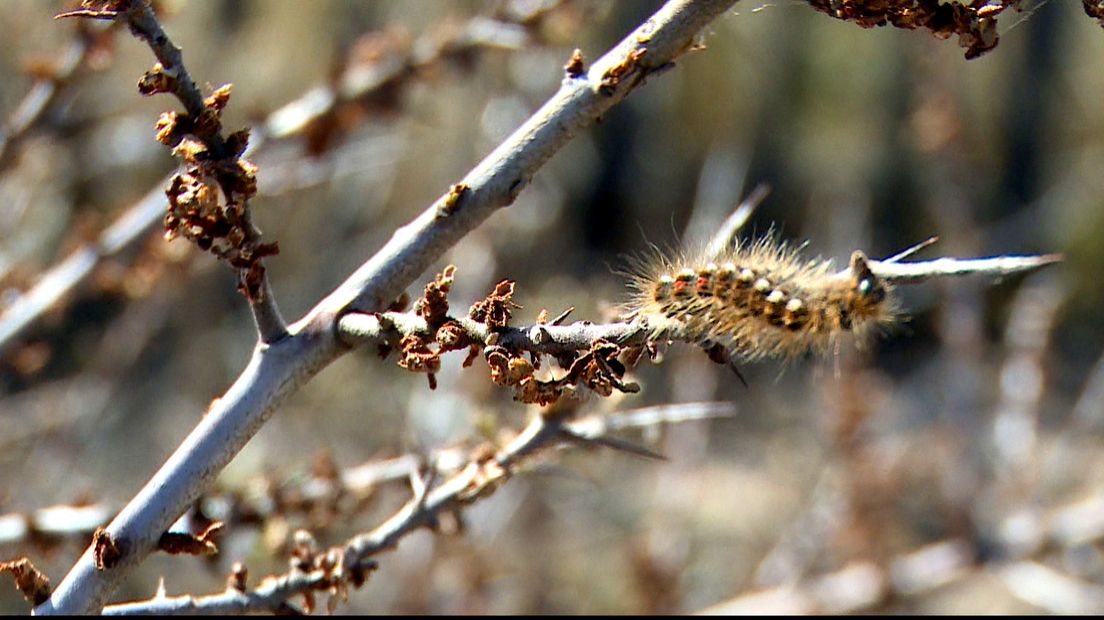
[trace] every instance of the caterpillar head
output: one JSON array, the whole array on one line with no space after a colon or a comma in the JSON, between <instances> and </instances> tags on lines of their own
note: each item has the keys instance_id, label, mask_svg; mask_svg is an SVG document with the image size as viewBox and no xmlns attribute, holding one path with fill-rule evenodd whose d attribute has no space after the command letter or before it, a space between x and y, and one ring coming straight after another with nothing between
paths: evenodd
<instances>
[{"instance_id":1,"label":"caterpillar head","mask_svg":"<svg viewBox=\"0 0 1104 620\"><path fill-rule=\"evenodd\" d=\"M885 283L873 273L869 266L869 260L862 251L856 251L851 255L850 266L851 276L849 284L848 300L852 315L856 317L878 317L885 311L883 305L888 296L888 289Z\"/></svg>"}]
</instances>

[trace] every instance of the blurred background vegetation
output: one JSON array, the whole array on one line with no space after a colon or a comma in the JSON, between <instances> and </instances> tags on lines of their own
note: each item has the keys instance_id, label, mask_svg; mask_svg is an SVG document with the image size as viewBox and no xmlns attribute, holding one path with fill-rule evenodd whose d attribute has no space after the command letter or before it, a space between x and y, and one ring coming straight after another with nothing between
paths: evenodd
<instances>
[{"instance_id":1,"label":"blurred background vegetation","mask_svg":"<svg viewBox=\"0 0 1104 620\"><path fill-rule=\"evenodd\" d=\"M1024 279L929 282L900 292L909 320L867 351L844 350L836 357L744 366L748 387L696 350L672 346L661 363L638 368L642 394L586 401L585 412L613 411L668 402L733 401L740 410L735 418L677 425L638 437L670 457L660 464L609 451L563 453L468 510L461 535L415 534L379 558L381 567L342 609L351 612L692 612L733 600L760 610L791 603L820 576L858 565L892 573L895 559L938 542L964 541L963 568L936 588L892 588L857 609L920 613L1068 611L1053 601L1087 601L1084 611L1104 610L1104 533L1022 554L1005 534L1039 533L1070 505L1089 505L1086 528L1104 515L1104 285L1104 113L1104 31L1073 2L1031 0L1001 16L999 46L969 62L954 41L890 28L864 30L813 11L802 1L743 2L704 33L705 50L687 55L567 146L516 201L450 251L442 263L458 266L453 305L462 309L504 278L516 279L519 323L575 305L577 319L607 320L626 295L621 271L639 253L700 242L756 183L773 188L748 229L808 243L808 252L842 260L855 248L881 258L938 234L926 257L1063 252L1064 264ZM255 329L231 271L180 241L165 243L154 229L146 241L108 261L0 357L0 514L92 500L119 506L133 495L238 373L250 355ZM282 251L267 263L284 315L298 317L467 171L555 91L574 47L592 61L654 11L660 2L602 3L569 0L549 9L521 48L480 51L435 65L343 114L325 141L273 140L256 156L262 193L252 202L256 222ZM74 77L34 131L11 147L0 170L0 310L43 272L160 184L176 163L153 137L153 122L174 100L139 97L134 83L153 62L145 45L120 31ZM532 2L203 0L159 2L162 19L200 85L235 84L225 127L249 126L357 62L369 65L474 18L535 10ZM238 489L257 479L294 480L326 453L340 469L392 455L474 443L521 426L532 411L489 383L484 362L461 370L461 357L447 357L436 388L369 351L346 355L290 399L226 471L219 484ZM215 559L154 556L117 595L117 601L149 597L163 574L169 594L221 591L231 561L244 559L252 578L284 570L286 559L270 550L285 528L229 531ZM0 49L0 118L8 118L34 83L26 68L54 60L74 37L75 23L50 19L64 3L8 0ZM407 499L399 485L314 533L324 545L372 527ZM4 558L27 554L57 582L88 541L82 539L1 546ZM1033 595L1009 566L1040 567L1078 596ZM1 586L0 611L27 609L13 588Z\"/></svg>"}]
</instances>

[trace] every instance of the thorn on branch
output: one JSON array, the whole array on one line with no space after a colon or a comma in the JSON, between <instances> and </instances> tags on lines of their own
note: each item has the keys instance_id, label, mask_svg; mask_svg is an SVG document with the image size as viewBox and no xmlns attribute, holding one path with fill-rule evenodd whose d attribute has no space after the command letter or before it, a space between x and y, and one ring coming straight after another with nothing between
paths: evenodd
<instances>
[{"instance_id":1,"label":"thorn on branch","mask_svg":"<svg viewBox=\"0 0 1104 620\"><path fill-rule=\"evenodd\" d=\"M604 435L589 437L580 434L565 426L558 430L565 439L586 446L604 447L653 460L662 461L669 460L666 456L635 443L612 436Z\"/></svg>"},{"instance_id":2,"label":"thorn on branch","mask_svg":"<svg viewBox=\"0 0 1104 620\"><path fill-rule=\"evenodd\" d=\"M247 591L248 579L248 570L242 562L236 561L233 565L230 573L227 579L227 589L245 593Z\"/></svg>"},{"instance_id":3,"label":"thorn on branch","mask_svg":"<svg viewBox=\"0 0 1104 620\"><path fill-rule=\"evenodd\" d=\"M636 74L642 79L644 72L640 62L647 54L647 48L638 48L633 50L619 63L610 68L603 74L598 91L605 95L611 95L626 77Z\"/></svg>"},{"instance_id":4,"label":"thorn on branch","mask_svg":"<svg viewBox=\"0 0 1104 620\"><path fill-rule=\"evenodd\" d=\"M570 78L576 78L582 76L585 72L585 67L584 58L581 49L575 49L568 61L564 67L565 74Z\"/></svg>"},{"instance_id":5,"label":"thorn on branch","mask_svg":"<svg viewBox=\"0 0 1104 620\"><path fill-rule=\"evenodd\" d=\"M552 325L560 325L577 309L573 306L571 306L558 315L550 321L547 322L547 324Z\"/></svg>"}]
</instances>

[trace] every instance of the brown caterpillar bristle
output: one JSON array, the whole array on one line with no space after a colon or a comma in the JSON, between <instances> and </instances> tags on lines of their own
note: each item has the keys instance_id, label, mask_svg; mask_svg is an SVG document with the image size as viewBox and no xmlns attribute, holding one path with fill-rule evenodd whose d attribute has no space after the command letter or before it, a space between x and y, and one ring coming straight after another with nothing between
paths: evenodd
<instances>
[{"instance_id":1,"label":"brown caterpillar bristle","mask_svg":"<svg viewBox=\"0 0 1104 620\"><path fill-rule=\"evenodd\" d=\"M657 335L666 334L703 344L718 343L735 356L748 360L766 357L794 358L809 352L826 353L842 338L849 334L861 345L880 328L895 320L892 290L871 271L864 253L856 251L852 257L846 278L833 272L830 260L802 261L794 250L769 238L736 247L723 255L699 260L684 257L671 261L660 256L639 265L631 280L635 293L627 309L629 315L644 320Z\"/></svg>"}]
</instances>

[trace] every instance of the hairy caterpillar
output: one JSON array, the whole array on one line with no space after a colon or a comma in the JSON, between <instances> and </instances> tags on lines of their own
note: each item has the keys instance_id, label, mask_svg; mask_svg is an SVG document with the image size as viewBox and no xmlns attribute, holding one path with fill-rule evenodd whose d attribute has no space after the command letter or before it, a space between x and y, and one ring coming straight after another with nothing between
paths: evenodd
<instances>
[{"instance_id":1,"label":"hairy caterpillar","mask_svg":"<svg viewBox=\"0 0 1104 620\"><path fill-rule=\"evenodd\" d=\"M724 346L731 355L747 360L769 357L793 358L809 352L826 353L849 333L859 345L896 319L895 304L890 286L871 271L866 256L860 251L853 252L848 273L836 274L829 260L802 260L795 249L768 237L698 261L689 256L671 260L660 256L642 262L630 276L634 293L627 307L627 317L641 319L657 334L666 334L701 344L714 343Z\"/></svg>"}]
</instances>

